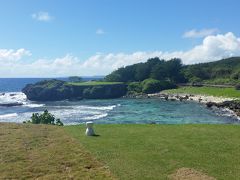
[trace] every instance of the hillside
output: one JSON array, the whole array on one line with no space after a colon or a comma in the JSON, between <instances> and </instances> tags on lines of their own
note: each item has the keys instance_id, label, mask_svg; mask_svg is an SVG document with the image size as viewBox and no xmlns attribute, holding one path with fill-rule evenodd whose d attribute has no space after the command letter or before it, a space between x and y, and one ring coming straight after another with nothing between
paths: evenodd
<instances>
[{"instance_id":1,"label":"hillside","mask_svg":"<svg viewBox=\"0 0 240 180\"><path fill-rule=\"evenodd\" d=\"M218 61L206 63L197 64L193 65L183 65L180 59L172 59L168 61L162 60L156 57L150 59L144 63L140 63L120 68L114 71L110 74L105 77L105 81L120 81L127 82L142 81L149 78L153 78L153 79L170 81L175 83L198 82L214 84L230 84L234 85L240 83L240 57L235 57L224 59Z\"/></svg>"},{"instance_id":2,"label":"hillside","mask_svg":"<svg viewBox=\"0 0 240 180\"><path fill-rule=\"evenodd\" d=\"M240 82L240 57L234 57L225 59L213 62L190 65L184 66L182 70L186 79L191 82L203 82L213 84L236 84Z\"/></svg>"}]
</instances>

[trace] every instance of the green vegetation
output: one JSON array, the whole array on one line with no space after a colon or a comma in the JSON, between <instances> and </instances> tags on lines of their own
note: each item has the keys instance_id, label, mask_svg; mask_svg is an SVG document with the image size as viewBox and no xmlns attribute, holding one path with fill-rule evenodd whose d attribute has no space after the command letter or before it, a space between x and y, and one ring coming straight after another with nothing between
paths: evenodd
<instances>
[{"instance_id":1,"label":"green vegetation","mask_svg":"<svg viewBox=\"0 0 240 180\"><path fill-rule=\"evenodd\" d=\"M112 82L98 81L89 81L85 82L70 82L66 84L77 86L89 86L104 85L111 85L118 84L122 84L122 82Z\"/></svg>"},{"instance_id":2,"label":"green vegetation","mask_svg":"<svg viewBox=\"0 0 240 180\"><path fill-rule=\"evenodd\" d=\"M114 179L106 167L97 161L88 153L85 150L79 142L68 135L62 127L41 125L5 123L0 123L0 179L80 179Z\"/></svg>"},{"instance_id":3,"label":"green vegetation","mask_svg":"<svg viewBox=\"0 0 240 180\"><path fill-rule=\"evenodd\" d=\"M23 179L76 179L80 177L83 179L114 179L114 176L120 179L166 179L177 171L184 168L190 168L197 171L220 180L231 180L240 178L240 150L240 126L236 125L95 125L95 132L101 136L88 137L84 135L85 126L81 125L77 126L64 126L66 127L26 124L0 123L0 179L17 179L20 177ZM90 153L86 152L87 149Z\"/></svg>"},{"instance_id":4,"label":"green vegetation","mask_svg":"<svg viewBox=\"0 0 240 180\"><path fill-rule=\"evenodd\" d=\"M214 62L204 63L193 65L184 66L182 70L186 79L191 82L195 82L195 80L211 84L230 84L235 85L235 84L240 82L240 57L232 57L234 58L229 58Z\"/></svg>"},{"instance_id":5,"label":"green vegetation","mask_svg":"<svg viewBox=\"0 0 240 180\"><path fill-rule=\"evenodd\" d=\"M82 125L78 126L65 126L66 131L78 140L87 149L101 161L107 165L113 174L120 179L167 179L168 176L183 167L195 169L220 180L227 180L238 179L240 176L240 140L240 126L234 125L95 125L95 131L101 136L95 137L88 137L84 136L85 126Z\"/></svg>"},{"instance_id":6,"label":"green vegetation","mask_svg":"<svg viewBox=\"0 0 240 180\"><path fill-rule=\"evenodd\" d=\"M140 82L134 82L128 83L128 94L132 94L147 93L154 93L158 92L162 90L174 88L176 88L176 85L168 81L161 81L153 79L149 78L151 79L145 79L144 81Z\"/></svg>"},{"instance_id":7,"label":"green vegetation","mask_svg":"<svg viewBox=\"0 0 240 180\"><path fill-rule=\"evenodd\" d=\"M168 81L175 83L183 83L187 82L194 83L222 84L227 84L234 85L240 82L240 57L235 57L231 58L225 59L222 60L208 63L204 63L192 65L182 65L181 60L179 59L173 59L169 61L161 60L158 58L153 58L149 59L146 63L140 63L120 68L107 76L105 78L106 81L136 82L146 80L144 79L152 78L152 79Z\"/></svg>"},{"instance_id":8,"label":"green vegetation","mask_svg":"<svg viewBox=\"0 0 240 180\"><path fill-rule=\"evenodd\" d=\"M167 61L161 60L158 58L151 58L145 63L140 63L124 67L125 68L120 68L117 70L106 76L105 79L106 81L115 82L113 81L122 82L133 82L142 81L146 79L152 78L152 79L168 81L176 83L181 82L185 82L185 80L182 73L181 72L182 64L180 59L174 59Z\"/></svg>"},{"instance_id":9,"label":"green vegetation","mask_svg":"<svg viewBox=\"0 0 240 180\"><path fill-rule=\"evenodd\" d=\"M235 85L235 89L238 90L240 90L240 84L236 84L238 85ZM240 93L240 92L239 91L239 93Z\"/></svg>"},{"instance_id":10,"label":"green vegetation","mask_svg":"<svg viewBox=\"0 0 240 180\"><path fill-rule=\"evenodd\" d=\"M48 110L46 110L41 114L37 113L33 113L31 117L31 120L27 121L27 123L38 124L47 124L54 125L63 126L63 123L59 120L61 119L56 119L54 115L48 112Z\"/></svg>"},{"instance_id":11,"label":"green vegetation","mask_svg":"<svg viewBox=\"0 0 240 180\"><path fill-rule=\"evenodd\" d=\"M153 79L147 79L142 82L143 89L142 87L143 94L144 93L153 93L161 91L167 89L175 88L177 87L173 84L167 81L161 81Z\"/></svg>"},{"instance_id":12,"label":"green vegetation","mask_svg":"<svg viewBox=\"0 0 240 180\"><path fill-rule=\"evenodd\" d=\"M142 93L142 83L140 82L131 82L130 84L129 82L127 89L129 94L133 94Z\"/></svg>"},{"instance_id":13,"label":"green vegetation","mask_svg":"<svg viewBox=\"0 0 240 180\"><path fill-rule=\"evenodd\" d=\"M81 82L82 80L82 78L78 76L71 76L67 79L71 82Z\"/></svg>"},{"instance_id":14,"label":"green vegetation","mask_svg":"<svg viewBox=\"0 0 240 180\"><path fill-rule=\"evenodd\" d=\"M214 96L225 97L236 98L240 98L240 91L235 89L236 88L228 88L210 87L181 87L177 89L172 89L163 91L163 92L168 93L174 93L172 94L179 93L197 94L198 94Z\"/></svg>"}]
</instances>

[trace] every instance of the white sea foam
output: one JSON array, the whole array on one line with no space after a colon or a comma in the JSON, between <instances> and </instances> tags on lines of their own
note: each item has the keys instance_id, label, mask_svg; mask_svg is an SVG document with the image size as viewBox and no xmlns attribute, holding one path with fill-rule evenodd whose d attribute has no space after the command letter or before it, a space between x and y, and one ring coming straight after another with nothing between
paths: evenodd
<instances>
[{"instance_id":1,"label":"white sea foam","mask_svg":"<svg viewBox=\"0 0 240 180\"><path fill-rule=\"evenodd\" d=\"M0 93L0 103L15 103L15 102L19 103L23 103L27 101L27 98L25 94L21 92L8 92L6 93Z\"/></svg>"},{"instance_id":2,"label":"white sea foam","mask_svg":"<svg viewBox=\"0 0 240 180\"><path fill-rule=\"evenodd\" d=\"M39 107L43 107L45 104L24 104L25 107L35 108Z\"/></svg>"},{"instance_id":3,"label":"white sea foam","mask_svg":"<svg viewBox=\"0 0 240 180\"><path fill-rule=\"evenodd\" d=\"M0 119L6 119L16 117L19 115L16 113L8 113L10 114L6 114L0 115Z\"/></svg>"},{"instance_id":4,"label":"white sea foam","mask_svg":"<svg viewBox=\"0 0 240 180\"><path fill-rule=\"evenodd\" d=\"M81 109L85 109L100 110L112 110L116 107L118 107L116 105L113 105L109 106L76 106Z\"/></svg>"},{"instance_id":5,"label":"white sea foam","mask_svg":"<svg viewBox=\"0 0 240 180\"><path fill-rule=\"evenodd\" d=\"M102 118L108 116L108 113L102 113L104 114L99 114L87 117L83 118L85 120L94 120Z\"/></svg>"},{"instance_id":6,"label":"white sea foam","mask_svg":"<svg viewBox=\"0 0 240 180\"><path fill-rule=\"evenodd\" d=\"M16 103L20 103L23 104L24 107L35 108L44 106L46 104L37 104L32 102L28 100L27 99L26 95L24 93L20 92L7 92L5 93L0 93L0 104Z\"/></svg>"}]
</instances>

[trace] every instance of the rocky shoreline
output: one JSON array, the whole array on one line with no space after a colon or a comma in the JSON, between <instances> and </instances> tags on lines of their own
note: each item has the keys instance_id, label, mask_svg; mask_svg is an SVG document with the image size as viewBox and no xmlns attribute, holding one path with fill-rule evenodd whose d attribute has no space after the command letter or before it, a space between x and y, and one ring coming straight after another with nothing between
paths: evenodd
<instances>
[{"instance_id":1,"label":"rocky shoreline","mask_svg":"<svg viewBox=\"0 0 240 180\"><path fill-rule=\"evenodd\" d=\"M230 116L239 120L240 120L240 101L236 99L232 98L217 97L211 96L202 95L188 94L187 93L181 94L175 94L167 93L160 92L160 93L149 94L145 94L129 95L124 97L127 98L159 98L168 101L192 101L206 105L207 108L216 109L216 108L225 113L227 112L229 116Z\"/></svg>"}]
</instances>

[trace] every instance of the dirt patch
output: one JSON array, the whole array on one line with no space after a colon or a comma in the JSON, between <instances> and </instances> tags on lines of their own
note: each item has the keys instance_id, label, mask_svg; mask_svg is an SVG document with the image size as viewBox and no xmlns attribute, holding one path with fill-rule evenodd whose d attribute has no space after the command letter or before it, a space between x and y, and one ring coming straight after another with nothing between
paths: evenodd
<instances>
[{"instance_id":1,"label":"dirt patch","mask_svg":"<svg viewBox=\"0 0 240 180\"><path fill-rule=\"evenodd\" d=\"M181 168L179 169L173 174L168 177L172 180L216 180L216 178L208 176L205 174L199 171L193 170L195 169L185 168Z\"/></svg>"}]
</instances>

